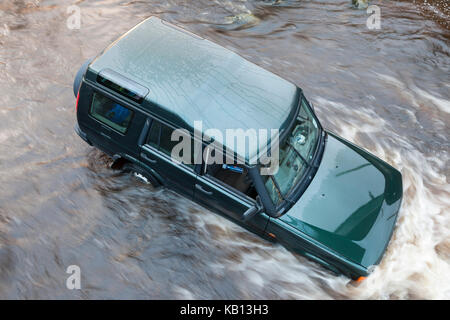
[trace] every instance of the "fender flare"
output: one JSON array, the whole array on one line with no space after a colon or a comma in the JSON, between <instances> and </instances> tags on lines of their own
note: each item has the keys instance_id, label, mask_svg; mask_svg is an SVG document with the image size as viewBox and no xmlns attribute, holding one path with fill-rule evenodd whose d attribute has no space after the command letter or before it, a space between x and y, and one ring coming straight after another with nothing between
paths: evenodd
<instances>
[{"instance_id":1,"label":"fender flare","mask_svg":"<svg viewBox=\"0 0 450 320\"><path fill-rule=\"evenodd\" d=\"M114 170L120 170L126 162L131 163L132 163L141 167L160 185L161 185L165 184L163 183L164 179L154 170L143 163L132 157L128 156L123 156L119 154L115 154L112 158L113 162L111 163L110 168Z\"/></svg>"},{"instance_id":2,"label":"fender flare","mask_svg":"<svg viewBox=\"0 0 450 320\"><path fill-rule=\"evenodd\" d=\"M87 70L89 65L89 64L95 59L91 58L87 60L86 60L80 68L77 73L75 77L73 85L73 89L75 97L77 97L81 84L83 78Z\"/></svg>"},{"instance_id":3,"label":"fender flare","mask_svg":"<svg viewBox=\"0 0 450 320\"><path fill-rule=\"evenodd\" d=\"M126 159L120 155L119 154L115 154L112 158L113 162L110 164L110 168L114 170L120 170L125 163L130 161Z\"/></svg>"}]
</instances>

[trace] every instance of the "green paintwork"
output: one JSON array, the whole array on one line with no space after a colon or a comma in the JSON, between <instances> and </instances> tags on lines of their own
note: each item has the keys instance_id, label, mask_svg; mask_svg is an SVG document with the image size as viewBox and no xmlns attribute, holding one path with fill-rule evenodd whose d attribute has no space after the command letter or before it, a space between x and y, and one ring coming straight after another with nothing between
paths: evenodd
<instances>
[{"instance_id":1,"label":"green paintwork","mask_svg":"<svg viewBox=\"0 0 450 320\"><path fill-rule=\"evenodd\" d=\"M87 78L94 81L98 73L106 69L110 69L150 89L143 106L170 121L176 126L191 129L195 121L203 120L203 132L210 128L220 130L225 138L225 129L278 129L282 127L293 108L298 104L299 90L295 85L264 69L250 62L234 52L205 39L196 36L153 16L138 25L111 46L89 66ZM257 145L249 146L249 154L247 159L256 155Z\"/></svg>"},{"instance_id":2,"label":"green paintwork","mask_svg":"<svg viewBox=\"0 0 450 320\"><path fill-rule=\"evenodd\" d=\"M329 135L328 139L320 166L312 182L296 204L285 214L278 219L282 221L321 243L339 255L366 268L378 263L382 256L389 241L394 227L402 196L402 185L401 174L395 169L386 163L365 151L334 135Z\"/></svg>"}]
</instances>

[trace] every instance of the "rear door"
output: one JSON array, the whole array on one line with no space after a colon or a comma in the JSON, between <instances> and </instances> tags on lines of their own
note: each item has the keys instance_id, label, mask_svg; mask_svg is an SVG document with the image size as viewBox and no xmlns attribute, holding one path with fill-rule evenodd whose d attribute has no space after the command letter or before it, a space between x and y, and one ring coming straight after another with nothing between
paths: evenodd
<instances>
[{"instance_id":1,"label":"rear door","mask_svg":"<svg viewBox=\"0 0 450 320\"><path fill-rule=\"evenodd\" d=\"M180 163L171 158L171 154L174 147L179 141L171 141L171 137L172 133L175 129L169 125L158 120L149 118L150 124L147 137L140 150L140 160L148 171L149 170L166 186L182 194L191 199L193 198L193 190L197 175L196 168L192 161L188 161L191 163ZM191 159L193 157L191 153Z\"/></svg>"}]
</instances>

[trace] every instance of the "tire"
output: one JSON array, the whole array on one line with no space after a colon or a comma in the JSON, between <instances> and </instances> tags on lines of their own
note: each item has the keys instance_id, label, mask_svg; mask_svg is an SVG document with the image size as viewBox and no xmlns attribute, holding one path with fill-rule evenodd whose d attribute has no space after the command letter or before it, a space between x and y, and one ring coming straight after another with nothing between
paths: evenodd
<instances>
[{"instance_id":1,"label":"tire","mask_svg":"<svg viewBox=\"0 0 450 320\"><path fill-rule=\"evenodd\" d=\"M83 77L86 72L89 65L93 59L92 58L85 61L78 71L75 77L73 85L73 89L75 97L77 97L78 93Z\"/></svg>"},{"instance_id":2,"label":"tire","mask_svg":"<svg viewBox=\"0 0 450 320\"><path fill-rule=\"evenodd\" d=\"M143 182L143 183L150 184L155 188L160 186L160 182L156 179L150 174L140 167L132 163L125 163L122 168L122 172L128 173L132 173L134 177Z\"/></svg>"}]
</instances>

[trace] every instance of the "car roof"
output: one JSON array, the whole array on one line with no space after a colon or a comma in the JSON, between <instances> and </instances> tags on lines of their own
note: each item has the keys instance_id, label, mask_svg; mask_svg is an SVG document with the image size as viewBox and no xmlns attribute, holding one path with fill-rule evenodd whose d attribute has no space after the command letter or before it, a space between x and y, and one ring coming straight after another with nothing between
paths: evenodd
<instances>
[{"instance_id":1,"label":"car roof","mask_svg":"<svg viewBox=\"0 0 450 320\"><path fill-rule=\"evenodd\" d=\"M255 129L280 129L287 123L289 115L298 103L300 89L290 82L250 62L234 52L160 19L156 17L150 17L139 24L117 40L91 63L88 70L92 79L101 72L109 69L147 88L148 92L142 107L155 114L162 116L177 127L193 129L194 121L201 121L204 134L209 129L217 129L223 133L225 140L225 129ZM238 155L248 160L257 154L257 145L247 145L247 153ZM225 147L233 148L230 143L224 142Z\"/></svg>"}]
</instances>

